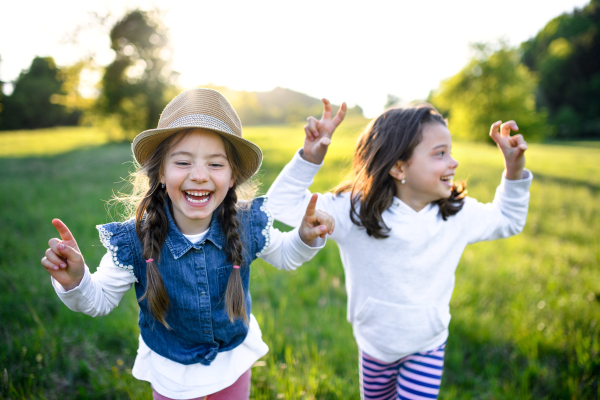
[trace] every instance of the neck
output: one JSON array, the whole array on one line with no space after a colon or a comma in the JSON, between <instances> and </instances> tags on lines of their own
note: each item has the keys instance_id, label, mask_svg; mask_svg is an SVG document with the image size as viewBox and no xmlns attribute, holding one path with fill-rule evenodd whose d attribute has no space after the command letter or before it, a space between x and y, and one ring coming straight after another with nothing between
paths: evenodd
<instances>
[{"instance_id":1,"label":"neck","mask_svg":"<svg viewBox=\"0 0 600 400\"><path fill-rule=\"evenodd\" d=\"M432 201L422 197L417 194L412 192L408 187L403 187L405 186L398 182L396 184L396 196L412 209L417 212L421 211L424 208Z\"/></svg>"}]
</instances>

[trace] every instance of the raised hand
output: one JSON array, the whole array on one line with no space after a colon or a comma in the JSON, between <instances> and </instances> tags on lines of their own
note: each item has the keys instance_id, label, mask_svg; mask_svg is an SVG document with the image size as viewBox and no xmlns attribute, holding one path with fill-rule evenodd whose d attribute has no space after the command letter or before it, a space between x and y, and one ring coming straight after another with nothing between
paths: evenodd
<instances>
[{"instance_id":1,"label":"raised hand","mask_svg":"<svg viewBox=\"0 0 600 400\"><path fill-rule=\"evenodd\" d=\"M325 212L316 209L316 205L318 196L317 193L313 194L307 207L305 215L299 228L300 238L308 245L318 237L325 238L326 234L332 234L335 227L335 222L332 216Z\"/></svg>"},{"instance_id":2,"label":"raised hand","mask_svg":"<svg viewBox=\"0 0 600 400\"><path fill-rule=\"evenodd\" d=\"M306 160L313 163L319 164L323 161L332 137L333 133L337 127L343 120L346 114L347 107L345 102L342 104L335 117L331 120L332 112L332 107L330 103L327 99L322 99L324 109L322 119L318 120L312 116L307 119L307 123L304 128L306 136L304 144L302 157Z\"/></svg>"},{"instance_id":3,"label":"raised hand","mask_svg":"<svg viewBox=\"0 0 600 400\"><path fill-rule=\"evenodd\" d=\"M55 238L49 239L49 244L50 248L46 250L45 256L41 261L42 264L54 279L62 285L65 290L69 290L79 285L84 275L85 269L85 265L84 260L73 236L67 226L60 219L53 219L52 223L59 233L62 240Z\"/></svg>"},{"instance_id":4,"label":"raised hand","mask_svg":"<svg viewBox=\"0 0 600 400\"><path fill-rule=\"evenodd\" d=\"M525 164L524 152L528 149L526 142L521 134L510 136L511 130L518 131L519 129L515 121L511 120L503 124L501 120L491 125L490 134L491 138L495 141L499 148L502 152L505 160L506 175L506 179L513 180L522 179L523 171Z\"/></svg>"}]
</instances>

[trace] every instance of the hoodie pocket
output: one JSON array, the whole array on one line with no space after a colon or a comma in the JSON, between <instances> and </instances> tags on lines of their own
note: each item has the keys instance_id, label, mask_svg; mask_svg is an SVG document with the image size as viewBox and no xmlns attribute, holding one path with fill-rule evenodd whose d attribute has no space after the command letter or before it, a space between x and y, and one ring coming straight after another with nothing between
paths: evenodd
<instances>
[{"instance_id":1,"label":"hoodie pocket","mask_svg":"<svg viewBox=\"0 0 600 400\"><path fill-rule=\"evenodd\" d=\"M444 331L448 325L450 320L449 308L441 308L429 306L409 305L404 305L387 302L368 297L357 314L354 325L355 334L360 346L362 339L383 353L394 355L406 355L421 351L422 347Z\"/></svg>"}]
</instances>

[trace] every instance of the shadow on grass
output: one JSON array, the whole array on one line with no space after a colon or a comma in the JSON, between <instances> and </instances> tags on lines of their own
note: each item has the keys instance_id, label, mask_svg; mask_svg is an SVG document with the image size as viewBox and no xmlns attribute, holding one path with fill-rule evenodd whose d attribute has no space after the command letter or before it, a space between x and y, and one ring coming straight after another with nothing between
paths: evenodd
<instances>
[{"instance_id":1,"label":"shadow on grass","mask_svg":"<svg viewBox=\"0 0 600 400\"><path fill-rule=\"evenodd\" d=\"M447 343L442 388L439 399L599 399L600 354L596 354L596 359L585 365L581 365L575 350L567 351L541 344L533 345L535 348L522 349L514 343L492 339L477 331L471 326L453 319L450 326L450 335Z\"/></svg>"},{"instance_id":2,"label":"shadow on grass","mask_svg":"<svg viewBox=\"0 0 600 400\"><path fill-rule=\"evenodd\" d=\"M600 192L600 185L593 184L588 181L580 180L571 178L567 178L556 176L546 175L540 172L532 171L536 180L543 184L545 183L552 184L560 185L566 188L586 188L595 195Z\"/></svg>"}]
</instances>

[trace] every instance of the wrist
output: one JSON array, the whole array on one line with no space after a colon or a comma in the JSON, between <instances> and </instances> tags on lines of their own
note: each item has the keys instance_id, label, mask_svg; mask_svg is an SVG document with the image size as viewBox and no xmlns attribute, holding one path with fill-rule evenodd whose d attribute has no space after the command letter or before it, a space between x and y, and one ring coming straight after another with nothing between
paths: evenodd
<instances>
[{"instance_id":1,"label":"wrist","mask_svg":"<svg viewBox=\"0 0 600 400\"><path fill-rule=\"evenodd\" d=\"M320 160L310 155L307 155L302 148L301 150L300 148L300 155L302 159L308 162L319 165L320 164L323 162L323 159L320 159Z\"/></svg>"},{"instance_id":2,"label":"wrist","mask_svg":"<svg viewBox=\"0 0 600 400\"><path fill-rule=\"evenodd\" d=\"M523 179L523 168L511 169L506 168L506 172L505 175L505 179L510 180L519 180Z\"/></svg>"}]
</instances>

